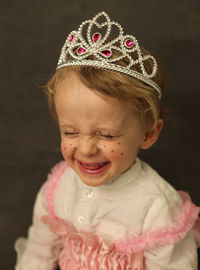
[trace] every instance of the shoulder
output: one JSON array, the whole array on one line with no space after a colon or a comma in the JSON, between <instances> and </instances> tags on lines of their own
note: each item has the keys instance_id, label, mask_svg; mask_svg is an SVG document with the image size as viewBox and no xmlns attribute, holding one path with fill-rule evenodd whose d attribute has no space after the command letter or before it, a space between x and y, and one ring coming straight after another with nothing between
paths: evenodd
<instances>
[{"instance_id":1,"label":"shoulder","mask_svg":"<svg viewBox=\"0 0 200 270\"><path fill-rule=\"evenodd\" d=\"M141 161L140 188L139 187L140 196L145 206L145 210L143 222L143 231L149 231L162 228L173 225L171 224L176 224L181 217L186 216L185 210L184 206L183 201L178 191L172 186L164 179L150 166L146 163Z\"/></svg>"},{"instance_id":2,"label":"shoulder","mask_svg":"<svg viewBox=\"0 0 200 270\"><path fill-rule=\"evenodd\" d=\"M55 165L51 170L47 177L46 181L43 183L38 192L35 199L33 213L37 212L37 216L42 216L53 212L53 202L55 194L63 175L64 175L67 170L68 167L65 161L61 161Z\"/></svg>"},{"instance_id":3,"label":"shoulder","mask_svg":"<svg viewBox=\"0 0 200 270\"><path fill-rule=\"evenodd\" d=\"M176 205L179 209L182 205L182 200L179 194L172 185L168 182L162 177L150 166L146 163L142 161L141 160L141 165L140 184L142 188L141 190L144 197L148 198L149 202L149 205L156 204L154 203L159 204L159 202L163 205L165 204L169 206L171 205L172 207Z\"/></svg>"},{"instance_id":4,"label":"shoulder","mask_svg":"<svg viewBox=\"0 0 200 270\"><path fill-rule=\"evenodd\" d=\"M59 187L61 183L63 178L67 172L69 167L65 161L61 161L54 165L53 167L48 175L47 180L43 186L43 193L44 201L46 205L47 210L52 214L54 214L54 204L55 196Z\"/></svg>"},{"instance_id":5,"label":"shoulder","mask_svg":"<svg viewBox=\"0 0 200 270\"><path fill-rule=\"evenodd\" d=\"M50 171L50 174L48 176L48 180L51 180L52 177L56 178L60 178L63 173L65 172L68 167L67 163L65 163L67 162L63 160L54 165Z\"/></svg>"},{"instance_id":6,"label":"shoulder","mask_svg":"<svg viewBox=\"0 0 200 270\"><path fill-rule=\"evenodd\" d=\"M189 200L183 201L178 191L177 191L159 175L151 167L142 161L141 164L142 168L140 178L140 186L138 190L141 204L144 203L145 207L145 211L143 219L142 230L140 234L134 234L124 241L118 242L118 248L122 251L133 251L135 252L165 245L177 243L183 239L193 227L198 215L199 209L192 204ZM192 236L191 241L194 242Z\"/></svg>"},{"instance_id":7,"label":"shoulder","mask_svg":"<svg viewBox=\"0 0 200 270\"><path fill-rule=\"evenodd\" d=\"M60 161L60 162L53 166L53 167L48 175L47 180L45 184L45 189L47 197L49 193L50 196L51 191L55 190L60 182L62 177L66 171L68 167L67 163L64 161Z\"/></svg>"}]
</instances>

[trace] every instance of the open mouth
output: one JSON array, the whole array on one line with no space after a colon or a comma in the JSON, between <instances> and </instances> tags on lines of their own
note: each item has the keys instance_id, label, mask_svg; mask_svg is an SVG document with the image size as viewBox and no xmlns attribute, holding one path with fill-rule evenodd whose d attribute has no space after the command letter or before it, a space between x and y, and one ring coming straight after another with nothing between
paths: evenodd
<instances>
[{"instance_id":1,"label":"open mouth","mask_svg":"<svg viewBox=\"0 0 200 270\"><path fill-rule=\"evenodd\" d=\"M87 163L80 161L77 160L78 165L80 170L86 173L92 174L96 174L104 172L109 166L110 164L110 162L105 162L91 163Z\"/></svg>"}]
</instances>

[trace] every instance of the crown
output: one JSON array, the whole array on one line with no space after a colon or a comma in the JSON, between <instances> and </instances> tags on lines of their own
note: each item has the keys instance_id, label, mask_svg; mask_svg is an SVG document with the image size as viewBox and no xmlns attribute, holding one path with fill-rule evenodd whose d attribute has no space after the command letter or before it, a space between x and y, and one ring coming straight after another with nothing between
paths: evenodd
<instances>
[{"instance_id":1,"label":"crown","mask_svg":"<svg viewBox=\"0 0 200 270\"><path fill-rule=\"evenodd\" d=\"M133 77L144 82L154 88L161 98L161 88L151 79L156 75L158 66L155 58L151 55L145 55L143 56L137 40L133 35L124 35L122 26L116 22L110 20L109 16L104 12L100 12L91 20L87 20L82 23L77 31L72 31L68 36L62 48L57 67L59 69L68 66L92 66L97 68L113 70ZM145 69L144 62L147 60L152 61L152 69L150 73ZM123 59L126 58L127 65L123 66L118 63L118 61ZM131 69L136 65L139 66L139 71ZM112 33L115 33L114 38L112 38ZM132 58L133 52L136 57Z\"/></svg>"}]
</instances>

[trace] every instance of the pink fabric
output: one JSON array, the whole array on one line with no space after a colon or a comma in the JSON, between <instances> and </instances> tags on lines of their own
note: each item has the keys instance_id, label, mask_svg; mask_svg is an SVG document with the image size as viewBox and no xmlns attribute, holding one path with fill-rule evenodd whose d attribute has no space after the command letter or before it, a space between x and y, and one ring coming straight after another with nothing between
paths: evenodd
<instances>
[{"instance_id":1,"label":"pink fabric","mask_svg":"<svg viewBox=\"0 0 200 270\"><path fill-rule=\"evenodd\" d=\"M55 216L54 209L54 194L57 188L57 187L62 175L68 166L66 162L64 161L62 161L60 162L52 168L51 172L48 176L48 180L46 188L45 187L44 197L47 204L47 209L51 215Z\"/></svg>"},{"instance_id":2,"label":"pink fabric","mask_svg":"<svg viewBox=\"0 0 200 270\"><path fill-rule=\"evenodd\" d=\"M141 251L163 245L170 244L178 242L185 237L188 232L192 229L196 231L195 236L197 239L197 247L199 246L200 224L198 216L200 211L200 208L195 206L192 202L189 195L185 192L179 191L184 203L180 213L178 217L174 223L170 225L163 228L150 231L143 232L142 235L134 235L128 239L121 241L117 241L116 246L117 250L123 254L132 253Z\"/></svg>"},{"instance_id":3,"label":"pink fabric","mask_svg":"<svg viewBox=\"0 0 200 270\"><path fill-rule=\"evenodd\" d=\"M195 236L197 247L198 249L200 246L200 218L199 215L196 221L194 228L193 226L193 231ZM183 191L179 191L179 193L181 196L183 201L186 202L187 200L191 202L191 199L188 193Z\"/></svg>"},{"instance_id":4,"label":"pink fabric","mask_svg":"<svg viewBox=\"0 0 200 270\"><path fill-rule=\"evenodd\" d=\"M197 247L200 248L200 219L199 217L194 227L193 226L193 230L195 235Z\"/></svg>"},{"instance_id":5,"label":"pink fabric","mask_svg":"<svg viewBox=\"0 0 200 270\"><path fill-rule=\"evenodd\" d=\"M121 254L118 252L114 245L107 245L102 239L95 235L90 233L84 232L78 232L73 226L62 219L58 218L49 215L42 217L42 221L49 226L50 230L62 238L63 244L63 248L60 254L59 259L59 265L62 270L101 270L99 269L108 270L144 270L143 257L143 252L139 252L131 255Z\"/></svg>"}]
</instances>

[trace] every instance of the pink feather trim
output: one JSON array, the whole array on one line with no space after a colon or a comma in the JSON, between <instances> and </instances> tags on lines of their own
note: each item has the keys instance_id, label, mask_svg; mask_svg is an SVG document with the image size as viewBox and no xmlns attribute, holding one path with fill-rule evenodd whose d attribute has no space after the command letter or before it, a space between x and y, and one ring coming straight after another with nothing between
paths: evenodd
<instances>
[{"instance_id":1,"label":"pink feather trim","mask_svg":"<svg viewBox=\"0 0 200 270\"><path fill-rule=\"evenodd\" d=\"M65 161L61 161L53 167L50 174L48 176L48 180L47 185L44 192L44 198L47 204L47 209L51 215L55 216L54 209L54 195L57 187L62 175L65 171L68 166L66 162Z\"/></svg>"},{"instance_id":2,"label":"pink feather trim","mask_svg":"<svg viewBox=\"0 0 200 270\"><path fill-rule=\"evenodd\" d=\"M159 246L169 244L176 243L183 239L186 235L191 229L196 227L195 222L199 223L198 216L200 211L200 207L195 206L191 201L189 195L186 193L181 191L180 194L184 202L184 204L179 215L174 223L163 228L150 231L146 231L139 235L135 235L125 240L120 240L115 243L116 249L123 254L127 254L134 253L142 251ZM200 222L199 224L198 226L200 226ZM198 241L197 244L198 246Z\"/></svg>"},{"instance_id":3,"label":"pink feather trim","mask_svg":"<svg viewBox=\"0 0 200 270\"><path fill-rule=\"evenodd\" d=\"M199 248L200 246L200 217L198 217L194 227L193 228L193 234L194 232L197 248ZM191 202L191 199L188 193L183 191L179 191L179 193L181 197L184 202L188 200Z\"/></svg>"}]
</instances>

